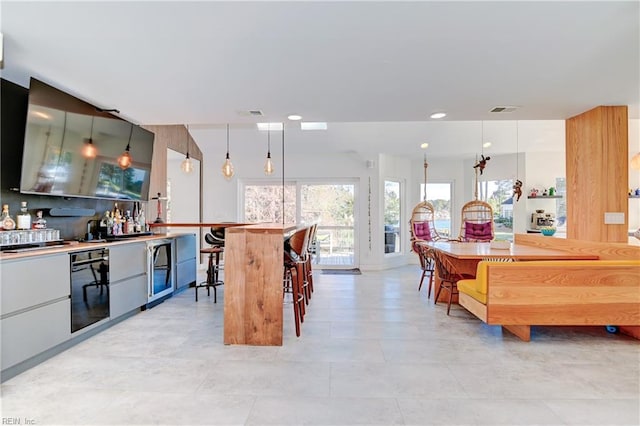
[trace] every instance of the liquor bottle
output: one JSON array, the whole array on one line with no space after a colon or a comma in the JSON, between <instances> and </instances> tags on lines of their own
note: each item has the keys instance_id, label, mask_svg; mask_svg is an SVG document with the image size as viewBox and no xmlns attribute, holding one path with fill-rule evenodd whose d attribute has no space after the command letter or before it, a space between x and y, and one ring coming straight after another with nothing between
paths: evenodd
<instances>
[{"instance_id":1,"label":"liquor bottle","mask_svg":"<svg viewBox=\"0 0 640 426\"><path fill-rule=\"evenodd\" d=\"M21 205L21 213L17 215L17 229L23 229L21 230L31 229L31 224L32 218L28 211L27 206L27 202L22 200Z\"/></svg>"},{"instance_id":2,"label":"liquor bottle","mask_svg":"<svg viewBox=\"0 0 640 426\"><path fill-rule=\"evenodd\" d=\"M36 216L36 218L33 223L32 226L33 229L46 229L46 221L43 217L43 212L41 211L37 211Z\"/></svg>"},{"instance_id":3,"label":"liquor bottle","mask_svg":"<svg viewBox=\"0 0 640 426\"><path fill-rule=\"evenodd\" d=\"M138 217L138 221L140 230L140 232L147 232L147 229L146 220L143 207L141 205Z\"/></svg>"},{"instance_id":4,"label":"liquor bottle","mask_svg":"<svg viewBox=\"0 0 640 426\"><path fill-rule=\"evenodd\" d=\"M17 227L15 222L11 217L9 213L9 208L8 204L4 204L2 210L2 215L0 218L0 224L4 230L13 230Z\"/></svg>"}]
</instances>

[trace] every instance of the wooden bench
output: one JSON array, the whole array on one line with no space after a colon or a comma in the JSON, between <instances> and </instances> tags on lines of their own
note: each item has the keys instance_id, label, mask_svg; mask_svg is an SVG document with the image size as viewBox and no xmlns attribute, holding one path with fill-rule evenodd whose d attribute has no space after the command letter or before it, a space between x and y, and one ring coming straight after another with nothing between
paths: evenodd
<instances>
[{"instance_id":1,"label":"wooden bench","mask_svg":"<svg viewBox=\"0 0 640 426\"><path fill-rule=\"evenodd\" d=\"M601 325L640 326L640 260L587 260L533 261L508 263L484 261L479 263L475 279L458 281L459 303L487 324L499 325L526 341L530 341L530 326L535 325Z\"/></svg>"}]
</instances>

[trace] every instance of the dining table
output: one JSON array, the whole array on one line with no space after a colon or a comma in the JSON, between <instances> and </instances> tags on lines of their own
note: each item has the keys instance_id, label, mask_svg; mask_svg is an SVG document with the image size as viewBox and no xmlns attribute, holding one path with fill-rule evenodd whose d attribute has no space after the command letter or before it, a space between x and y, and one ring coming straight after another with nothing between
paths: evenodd
<instances>
[{"instance_id":1,"label":"dining table","mask_svg":"<svg viewBox=\"0 0 640 426\"><path fill-rule=\"evenodd\" d=\"M432 241L418 241L417 244L440 252L449 258L456 273L472 276L475 276L478 263L483 260L504 261L564 260L596 260L600 258L596 254L571 252L565 250L514 243L493 244L489 242ZM437 289L441 285L437 272L434 276L434 282ZM441 292L438 301L444 301L448 296ZM457 302L457 295L454 295L453 301Z\"/></svg>"}]
</instances>

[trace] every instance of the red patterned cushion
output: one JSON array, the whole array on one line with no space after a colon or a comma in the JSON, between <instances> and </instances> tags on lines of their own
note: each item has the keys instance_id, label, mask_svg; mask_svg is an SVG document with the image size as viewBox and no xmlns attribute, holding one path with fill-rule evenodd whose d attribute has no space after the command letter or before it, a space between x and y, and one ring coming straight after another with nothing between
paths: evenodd
<instances>
[{"instance_id":1,"label":"red patterned cushion","mask_svg":"<svg viewBox=\"0 0 640 426\"><path fill-rule=\"evenodd\" d=\"M416 222L413 224L414 236L416 239L423 240L431 241L431 236L429 224L428 222Z\"/></svg>"},{"instance_id":2,"label":"red patterned cushion","mask_svg":"<svg viewBox=\"0 0 640 426\"><path fill-rule=\"evenodd\" d=\"M464 237L466 241L491 241L492 237L491 222L479 223L465 222L465 233Z\"/></svg>"}]
</instances>

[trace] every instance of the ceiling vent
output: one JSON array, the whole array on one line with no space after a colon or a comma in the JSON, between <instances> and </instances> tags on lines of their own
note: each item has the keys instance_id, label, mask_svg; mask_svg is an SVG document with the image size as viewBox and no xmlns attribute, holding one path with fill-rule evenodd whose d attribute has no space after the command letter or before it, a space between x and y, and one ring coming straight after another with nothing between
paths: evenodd
<instances>
[{"instance_id":1,"label":"ceiling vent","mask_svg":"<svg viewBox=\"0 0 640 426\"><path fill-rule=\"evenodd\" d=\"M496 106L489 111L492 113L510 113L515 111L519 107L515 106Z\"/></svg>"},{"instance_id":2,"label":"ceiling vent","mask_svg":"<svg viewBox=\"0 0 640 426\"><path fill-rule=\"evenodd\" d=\"M262 111L260 110L250 110L246 111L237 111L238 115L247 117L250 116L256 116L261 117L264 115Z\"/></svg>"}]
</instances>

